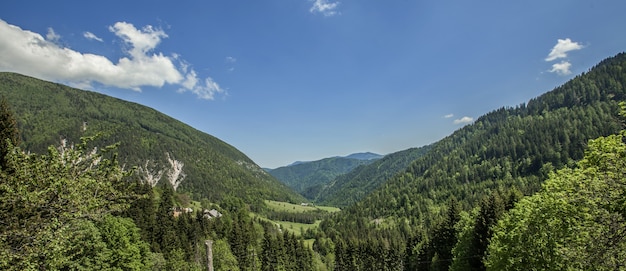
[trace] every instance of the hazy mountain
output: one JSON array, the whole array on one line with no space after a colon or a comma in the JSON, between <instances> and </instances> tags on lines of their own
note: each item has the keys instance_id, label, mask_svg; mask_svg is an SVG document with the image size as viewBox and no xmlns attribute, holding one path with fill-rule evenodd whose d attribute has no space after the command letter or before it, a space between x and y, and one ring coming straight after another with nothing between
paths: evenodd
<instances>
[{"instance_id":1,"label":"hazy mountain","mask_svg":"<svg viewBox=\"0 0 626 271\"><path fill-rule=\"evenodd\" d=\"M362 160L372 160L379 159L383 157L383 155L378 154L369 152L366 152L362 153L354 153L344 157L347 158Z\"/></svg>"},{"instance_id":2,"label":"hazy mountain","mask_svg":"<svg viewBox=\"0 0 626 271\"><path fill-rule=\"evenodd\" d=\"M338 176L320 191L317 201L323 204L337 206L346 206L361 199L384 183L388 179L407 168L410 163L422 156L430 150L432 146L429 145L418 148L413 148L389 154L369 164L360 166L345 174ZM367 154L363 156L367 158Z\"/></svg>"},{"instance_id":3,"label":"hazy mountain","mask_svg":"<svg viewBox=\"0 0 626 271\"><path fill-rule=\"evenodd\" d=\"M379 154L369 153L357 153L349 155L345 157L335 157L327 158L315 161L305 162L295 162L287 166L281 167L267 171L273 176L296 191L300 193L310 200L315 200L322 189L336 177L349 172L359 166L371 163L383 156Z\"/></svg>"},{"instance_id":4,"label":"hazy mountain","mask_svg":"<svg viewBox=\"0 0 626 271\"><path fill-rule=\"evenodd\" d=\"M170 168L168 158L184 164L183 171L186 177L180 185L179 190L190 192L194 197L218 201L229 195L235 195L249 202L271 199L299 202L302 198L268 174L245 155L230 145L210 135L200 131L148 107L114 98L93 92L81 90L13 73L0 73L0 95L7 99L17 118L23 141L22 148L35 152L44 152L49 145L58 144L61 137L71 142L80 142L80 137L101 133L100 137L93 145L102 146L119 142L119 157L128 166L145 166L148 160L148 168L156 171ZM160 182L165 181L166 173Z\"/></svg>"}]
</instances>

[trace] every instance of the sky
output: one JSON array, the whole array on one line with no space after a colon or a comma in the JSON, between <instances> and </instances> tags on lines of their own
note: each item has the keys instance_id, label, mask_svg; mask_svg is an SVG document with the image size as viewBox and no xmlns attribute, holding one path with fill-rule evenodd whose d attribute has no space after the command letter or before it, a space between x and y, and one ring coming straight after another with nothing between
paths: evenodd
<instances>
[{"instance_id":1,"label":"sky","mask_svg":"<svg viewBox=\"0 0 626 271\"><path fill-rule=\"evenodd\" d=\"M262 167L275 168L297 161L308 161L366 151L385 154L436 142L491 111L504 106L517 106L562 84L606 58L626 50L626 0L515 1L328 0L132 1L51 1L5 0L0 3L0 71L10 71L101 93L148 106L214 136L239 149Z\"/></svg>"}]
</instances>

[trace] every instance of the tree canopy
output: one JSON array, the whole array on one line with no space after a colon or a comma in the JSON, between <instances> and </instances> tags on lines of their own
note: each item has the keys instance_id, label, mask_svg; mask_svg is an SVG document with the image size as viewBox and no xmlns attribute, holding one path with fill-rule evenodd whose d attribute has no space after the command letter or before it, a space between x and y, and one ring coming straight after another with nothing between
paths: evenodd
<instances>
[{"instance_id":1,"label":"tree canopy","mask_svg":"<svg viewBox=\"0 0 626 271\"><path fill-rule=\"evenodd\" d=\"M495 233L489 246L486 264L489 270L624 270L626 261L626 183L626 146L624 139L625 131L619 134L603 137L590 141L584 159L577 163L577 168L566 168L558 171L550 176L539 193L521 200L498 224L494 229Z\"/></svg>"}]
</instances>

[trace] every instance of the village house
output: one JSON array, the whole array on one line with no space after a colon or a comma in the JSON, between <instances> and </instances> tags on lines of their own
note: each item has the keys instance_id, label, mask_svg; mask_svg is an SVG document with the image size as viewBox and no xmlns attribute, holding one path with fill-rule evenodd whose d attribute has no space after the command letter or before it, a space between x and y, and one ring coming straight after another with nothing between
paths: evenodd
<instances>
[{"instance_id":1,"label":"village house","mask_svg":"<svg viewBox=\"0 0 626 271\"><path fill-rule=\"evenodd\" d=\"M218 211L215 209L207 210L209 209L204 209L203 212L203 217L205 217L207 219L218 218L222 216L222 214Z\"/></svg>"},{"instance_id":2,"label":"village house","mask_svg":"<svg viewBox=\"0 0 626 271\"><path fill-rule=\"evenodd\" d=\"M193 211L193 209L191 208L175 207L171 209L174 217L177 217L184 213L192 213Z\"/></svg>"}]
</instances>

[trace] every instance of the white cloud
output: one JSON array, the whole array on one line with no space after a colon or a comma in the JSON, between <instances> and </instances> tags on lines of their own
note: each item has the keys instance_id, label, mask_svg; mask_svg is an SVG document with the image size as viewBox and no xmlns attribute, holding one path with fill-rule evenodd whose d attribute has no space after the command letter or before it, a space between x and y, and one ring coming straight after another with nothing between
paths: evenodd
<instances>
[{"instance_id":1,"label":"white cloud","mask_svg":"<svg viewBox=\"0 0 626 271\"><path fill-rule=\"evenodd\" d=\"M55 32L52 28L48 28L48 33L46 35L46 40L56 43L57 42L60 40L61 36L56 33Z\"/></svg>"},{"instance_id":2,"label":"white cloud","mask_svg":"<svg viewBox=\"0 0 626 271\"><path fill-rule=\"evenodd\" d=\"M571 63L567 61L561 61L560 63L556 63L552 65L552 69L548 71L551 72L556 73L559 75L567 75L571 74L571 69L570 71L571 65Z\"/></svg>"},{"instance_id":3,"label":"white cloud","mask_svg":"<svg viewBox=\"0 0 626 271\"><path fill-rule=\"evenodd\" d=\"M465 116L459 119L454 120L453 123L456 124L465 124L473 122L474 119L471 117Z\"/></svg>"},{"instance_id":4,"label":"white cloud","mask_svg":"<svg viewBox=\"0 0 626 271\"><path fill-rule=\"evenodd\" d=\"M331 16L340 14L336 11L336 10L339 4L339 2L328 2L328 0L313 0L314 2L313 6L310 8L310 12L313 13L320 13L324 15L325 16Z\"/></svg>"},{"instance_id":5,"label":"white cloud","mask_svg":"<svg viewBox=\"0 0 626 271\"><path fill-rule=\"evenodd\" d=\"M183 92L190 91L203 99L213 99L215 93L224 93L223 89L209 77L204 80L200 80L195 71L175 54L171 57L165 56L161 53L153 53L155 48L166 35L162 30L156 29L149 25L141 29L135 28L131 23L119 22L108 28L125 42L127 57L122 57L115 63L103 56L99 55L78 52L55 43L60 37L50 28L45 40L40 34L25 30L1 20L0 21L0 55L0 70L20 73L41 78L46 80L67 82L73 85L90 86L94 83L138 91L144 86L161 87L167 84L180 86Z\"/></svg>"},{"instance_id":6,"label":"white cloud","mask_svg":"<svg viewBox=\"0 0 626 271\"><path fill-rule=\"evenodd\" d=\"M229 72L233 72L235 69L235 67L234 66L237 61L237 59L233 57L229 56L225 58L225 63L229 66L228 69Z\"/></svg>"},{"instance_id":7,"label":"white cloud","mask_svg":"<svg viewBox=\"0 0 626 271\"><path fill-rule=\"evenodd\" d=\"M545 61L552 61L560 58L564 58L567 57L567 52L575 50L579 50L583 48L584 47L580 44L576 42L572 42L572 40L568 38L564 39L558 39L557 43L552 49L549 54L545 59Z\"/></svg>"},{"instance_id":8,"label":"white cloud","mask_svg":"<svg viewBox=\"0 0 626 271\"><path fill-rule=\"evenodd\" d=\"M92 33L87 31L88 32L84 32L83 35L86 38L90 40L94 40L96 41L103 42L103 39L99 38L99 37Z\"/></svg>"},{"instance_id":9,"label":"white cloud","mask_svg":"<svg viewBox=\"0 0 626 271\"><path fill-rule=\"evenodd\" d=\"M455 115L453 114L448 114L443 117L445 118L451 118Z\"/></svg>"}]
</instances>

